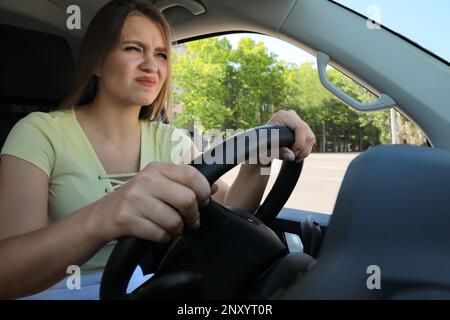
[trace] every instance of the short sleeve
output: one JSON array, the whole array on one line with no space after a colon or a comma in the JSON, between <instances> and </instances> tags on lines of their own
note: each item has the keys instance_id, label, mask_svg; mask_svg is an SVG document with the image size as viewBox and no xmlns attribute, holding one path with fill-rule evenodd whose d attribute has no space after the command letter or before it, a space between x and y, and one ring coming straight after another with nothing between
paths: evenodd
<instances>
[{"instance_id":1,"label":"short sleeve","mask_svg":"<svg viewBox=\"0 0 450 320\"><path fill-rule=\"evenodd\" d=\"M46 173L50 177L54 166L55 156L54 145L49 133L51 130L49 122L44 113L39 112L35 112L18 121L11 130L7 138L1 151L2 156L5 154L14 156L24 160L36 166Z\"/></svg>"}]
</instances>

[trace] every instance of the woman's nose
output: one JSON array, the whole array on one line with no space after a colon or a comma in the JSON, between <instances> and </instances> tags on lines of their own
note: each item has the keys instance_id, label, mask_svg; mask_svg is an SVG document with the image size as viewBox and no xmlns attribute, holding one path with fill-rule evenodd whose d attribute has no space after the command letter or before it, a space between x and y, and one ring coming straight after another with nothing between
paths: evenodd
<instances>
[{"instance_id":1,"label":"woman's nose","mask_svg":"<svg viewBox=\"0 0 450 320\"><path fill-rule=\"evenodd\" d=\"M144 61L143 61L139 67L141 70L150 73L157 73L158 71L158 67L154 58L149 56L147 56Z\"/></svg>"}]
</instances>

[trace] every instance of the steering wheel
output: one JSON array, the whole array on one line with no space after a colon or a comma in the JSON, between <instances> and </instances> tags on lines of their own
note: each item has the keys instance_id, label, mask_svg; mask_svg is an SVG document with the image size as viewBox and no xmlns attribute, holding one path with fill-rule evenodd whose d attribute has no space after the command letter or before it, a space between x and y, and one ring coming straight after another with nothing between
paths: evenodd
<instances>
[{"instance_id":1,"label":"steering wheel","mask_svg":"<svg viewBox=\"0 0 450 320\"><path fill-rule=\"evenodd\" d=\"M120 238L108 260L103 274L100 289L100 299L162 299L187 298L227 299L245 297L254 288L258 287L263 276L282 258L288 254L286 246L272 230L266 226L278 215L295 187L302 169L303 162L284 161L274 186L264 201L254 214L242 210L225 207L210 198L209 204L199 208L201 224L198 230L186 229L181 237L174 240L158 267L153 277L131 293L126 292L130 278L144 253L156 249L156 243L133 237ZM261 155L268 150L276 150L281 147L291 147L294 140L293 132L289 128L275 125L267 125L251 129L230 138L194 159L190 164L202 173L211 184L238 164Z\"/></svg>"}]
</instances>

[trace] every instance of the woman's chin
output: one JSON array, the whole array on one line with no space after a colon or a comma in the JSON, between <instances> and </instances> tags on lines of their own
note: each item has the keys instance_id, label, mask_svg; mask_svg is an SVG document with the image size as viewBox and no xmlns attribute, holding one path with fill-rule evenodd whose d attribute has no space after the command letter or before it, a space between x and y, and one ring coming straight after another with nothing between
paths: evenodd
<instances>
[{"instance_id":1,"label":"woman's chin","mask_svg":"<svg viewBox=\"0 0 450 320\"><path fill-rule=\"evenodd\" d=\"M152 104L153 103L155 99L144 98L142 99L134 99L133 101L133 105L147 106Z\"/></svg>"}]
</instances>

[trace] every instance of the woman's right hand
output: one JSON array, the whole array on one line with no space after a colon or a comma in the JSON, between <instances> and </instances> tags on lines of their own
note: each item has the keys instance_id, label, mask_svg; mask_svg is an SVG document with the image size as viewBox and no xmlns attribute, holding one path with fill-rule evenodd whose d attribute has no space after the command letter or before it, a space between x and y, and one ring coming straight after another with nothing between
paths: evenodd
<instances>
[{"instance_id":1,"label":"woman's right hand","mask_svg":"<svg viewBox=\"0 0 450 320\"><path fill-rule=\"evenodd\" d=\"M106 242L124 236L135 236L139 238L160 242L168 241L182 233L185 227L199 227L199 214L198 210L199 204L206 204L211 194L211 188L205 177L196 169L189 165L180 165L168 163L159 163L155 162L148 165L120 188L96 202L91 224L97 234Z\"/></svg>"}]
</instances>

